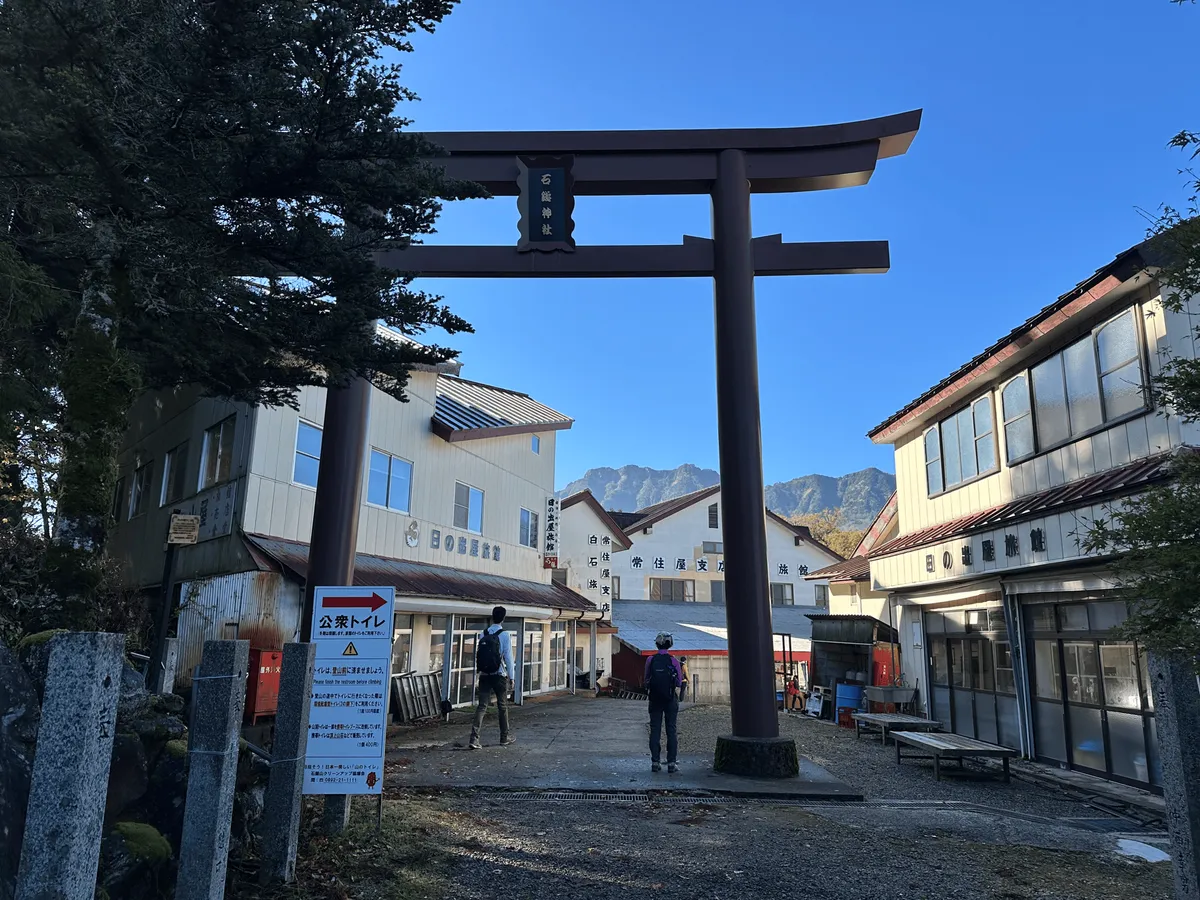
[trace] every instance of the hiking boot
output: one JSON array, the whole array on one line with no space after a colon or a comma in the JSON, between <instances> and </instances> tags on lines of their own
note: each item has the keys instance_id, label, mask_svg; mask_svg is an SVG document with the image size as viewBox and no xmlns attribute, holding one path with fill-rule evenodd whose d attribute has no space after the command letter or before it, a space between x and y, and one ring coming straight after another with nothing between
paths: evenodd
<instances>
[{"instance_id":1,"label":"hiking boot","mask_svg":"<svg viewBox=\"0 0 1200 900\"><path fill-rule=\"evenodd\" d=\"M469 750L483 750L481 743L477 740L473 740L469 742L468 747Z\"/></svg>"},{"instance_id":2,"label":"hiking boot","mask_svg":"<svg viewBox=\"0 0 1200 900\"><path fill-rule=\"evenodd\" d=\"M516 738L510 735L505 737L501 738L500 743L502 745L511 745L516 743Z\"/></svg>"},{"instance_id":3,"label":"hiking boot","mask_svg":"<svg viewBox=\"0 0 1200 900\"><path fill-rule=\"evenodd\" d=\"M669 774L674 774L678 772L678 765L675 763L668 763L667 770Z\"/></svg>"},{"instance_id":4,"label":"hiking boot","mask_svg":"<svg viewBox=\"0 0 1200 900\"><path fill-rule=\"evenodd\" d=\"M652 773L658 773L662 771L661 763L657 762L652 762L651 769Z\"/></svg>"}]
</instances>

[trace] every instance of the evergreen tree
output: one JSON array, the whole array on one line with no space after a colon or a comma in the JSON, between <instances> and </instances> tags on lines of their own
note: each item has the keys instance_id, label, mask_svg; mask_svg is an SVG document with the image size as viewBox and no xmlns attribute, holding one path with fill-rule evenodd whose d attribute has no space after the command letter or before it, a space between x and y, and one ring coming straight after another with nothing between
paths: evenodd
<instances>
[{"instance_id":1,"label":"evergreen tree","mask_svg":"<svg viewBox=\"0 0 1200 900\"><path fill-rule=\"evenodd\" d=\"M372 251L404 245L432 230L440 199L480 196L475 186L448 182L428 160L437 153L395 111L414 96L400 84L400 66L383 58L412 50L409 38L418 28L430 31L452 10L454 0L3 0L0 10L0 283L17 315L5 318L0 350L0 388L29 381L21 410L8 409L0 446L16 446L12 421L50 421L61 448L54 571L63 590L87 590L108 529L118 442L138 391L195 383L212 395L268 404L292 403L299 386L342 383L357 372L402 400L410 366L453 358L454 351L388 339L370 325L379 320L407 335L435 325L452 333L470 328L432 296L413 290L402 274L377 268Z\"/></svg>"}]
</instances>

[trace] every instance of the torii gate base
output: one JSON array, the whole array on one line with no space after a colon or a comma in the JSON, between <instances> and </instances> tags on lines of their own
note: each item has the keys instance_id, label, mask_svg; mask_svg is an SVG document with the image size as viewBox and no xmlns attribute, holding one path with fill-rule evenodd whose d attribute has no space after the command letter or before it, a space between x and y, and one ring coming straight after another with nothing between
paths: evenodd
<instances>
[{"instance_id":1,"label":"torii gate base","mask_svg":"<svg viewBox=\"0 0 1200 900\"><path fill-rule=\"evenodd\" d=\"M451 178L480 183L495 195L518 195L522 157L571 156L574 195L712 194L713 240L687 238L678 246L561 247L557 252L522 252L516 247L453 247L420 245L378 251L377 262L390 269L430 277L714 277L718 425L722 491L732 735L718 739L713 768L726 774L783 778L800 774L795 742L779 737L766 545L754 287L755 275L820 274L887 271L889 263L886 241L789 245L777 237L754 239L751 232L750 193L808 191L866 184L879 159L905 153L920 126L920 110L874 120L808 128L673 131L426 134L426 138L449 154L436 160Z\"/></svg>"}]
</instances>

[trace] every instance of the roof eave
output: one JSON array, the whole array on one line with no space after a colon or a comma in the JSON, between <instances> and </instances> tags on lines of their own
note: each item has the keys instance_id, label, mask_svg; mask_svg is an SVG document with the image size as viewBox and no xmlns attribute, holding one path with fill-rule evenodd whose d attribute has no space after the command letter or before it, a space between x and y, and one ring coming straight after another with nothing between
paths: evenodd
<instances>
[{"instance_id":1,"label":"roof eave","mask_svg":"<svg viewBox=\"0 0 1200 900\"><path fill-rule=\"evenodd\" d=\"M566 430L572 428L573 420L566 420L559 422L546 422L484 428L457 429L438 419L436 415L431 418L431 431L437 436L451 443L553 431Z\"/></svg>"}]
</instances>

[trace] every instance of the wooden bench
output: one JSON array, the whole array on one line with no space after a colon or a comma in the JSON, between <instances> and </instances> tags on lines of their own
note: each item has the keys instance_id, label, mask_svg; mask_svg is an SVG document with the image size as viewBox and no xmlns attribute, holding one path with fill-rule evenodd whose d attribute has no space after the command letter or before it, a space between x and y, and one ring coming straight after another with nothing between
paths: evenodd
<instances>
[{"instance_id":1,"label":"wooden bench","mask_svg":"<svg viewBox=\"0 0 1200 900\"><path fill-rule=\"evenodd\" d=\"M942 724L935 720L905 714L891 713L860 713L853 713L855 724L856 738L860 737L864 726L873 726L881 735L881 743L885 745L889 731L902 730L913 732L926 731L938 731L942 728Z\"/></svg>"},{"instance_id":2,"label":"wooden bench","mask_svg":"<svg viewBox=\"0 0 1200 900\"><path fill-rule=\"evenodd\" d=\"M932 759L934 763L935 779L940 780L941 759L957 759L962 767L964 757L1001 758L1003 763L1003 777L1006 784L1010 779L1009 759L1017 755L1016 750L954 734L933 734L911 731L891 731L896 748L897 764L902 758L923 759ZM901 756L901 745L907 745L924 750L926 754Z\"/></svg>"}]
</instances>

